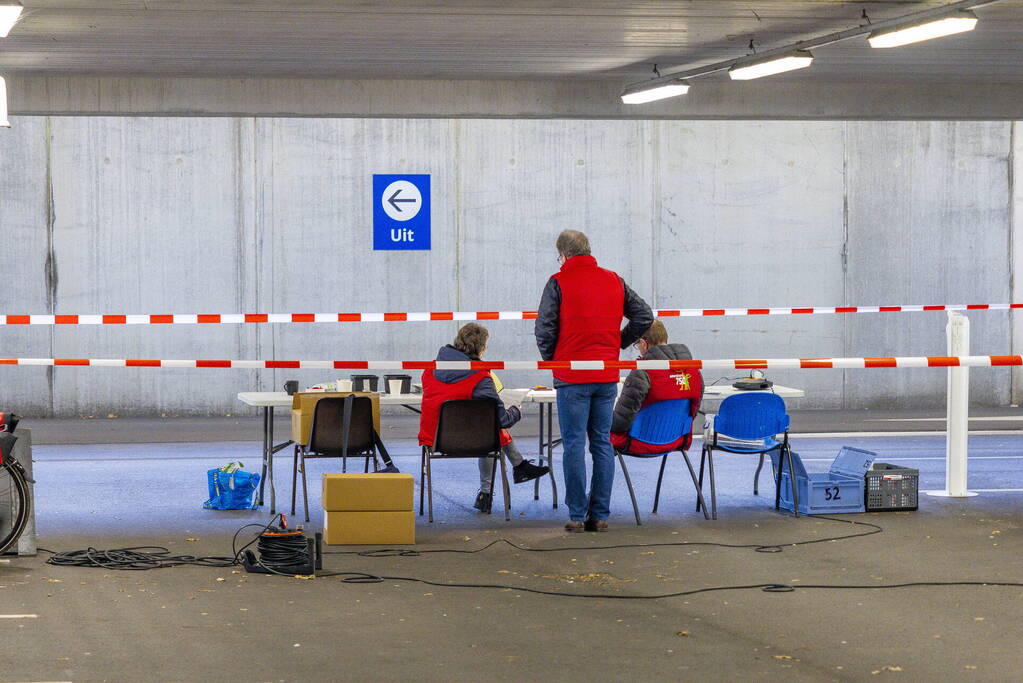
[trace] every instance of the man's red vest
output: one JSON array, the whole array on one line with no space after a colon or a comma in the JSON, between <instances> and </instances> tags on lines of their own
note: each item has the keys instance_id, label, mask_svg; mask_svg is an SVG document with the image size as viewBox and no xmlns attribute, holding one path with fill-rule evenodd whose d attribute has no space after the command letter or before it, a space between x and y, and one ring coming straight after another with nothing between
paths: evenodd
<instances>
[{"instance_id":1,"label":"man's red vest","mask_svg":"<svg viewBox=\"0 0 1023 683\"><path fill-rule=\"evenodd\" d=\"M561 290L558 339L553 360L618 360L620 348L620 329L624 311L624 288L620 277L612 271L598 267L596 260L587 254L568 258L554 277ZM615 369L603 370L553 370L555 379L574 384L618 382L620 372Z\"/></svg>"},{"instance_id":2,"label":"man's red vest","mask_svg":"<svg viewBox=\"0 0 1023 683\"><path fill-rule=\"evenodd\" d=\"M451 400L470 400L475 386L488 375L488 371L481 370L470 375L461 381L452 384L441 382L435 378L432 370L425 370L422 376L423 397L421 406L420 429L418 439L421 446L433 446L436 435L441 406L445 402ZM500 429L500 441L501 447L507 445L513 440L506 429Z\"/></svg>"}]
</instances>

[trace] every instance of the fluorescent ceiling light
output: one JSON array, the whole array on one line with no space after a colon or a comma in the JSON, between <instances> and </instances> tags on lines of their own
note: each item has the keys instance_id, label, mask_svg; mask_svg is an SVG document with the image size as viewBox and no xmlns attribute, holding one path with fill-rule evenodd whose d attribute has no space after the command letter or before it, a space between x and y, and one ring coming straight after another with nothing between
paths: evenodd
<instances>
[{"instance_id":1,"label":"fluorescent ceiling light","mask_svg":"<svg viewBox=\"0 0 1023 683\"><path fill-rule=\"evenodd\" d=\"M620 98L624 104L640 104L686 94L690 87L688 83L680 80L672 81L672 82L648 85L640 84L630 86L624 90Z\"/></svg>"},{"instance_id":2,"label":"fluorescent ceiling light","mask_svg":"<svg viewBox=\"0 0 1023 683\"><path fill-rule=\"evenodd\" d=\"M809 51L798 50L788 54L772 58L747 60L738 62L729 69L729 77L734 80L748 80L809 67L814 59Z\"/></svg>"},{"instance_id":3,"label":"fluorescent ceiling light","mask_svg":"<svg viewBox=\"0 0 1023 683\"><path fill-rule=\"evenodd\" d=\"M19 18L23 9L21 5L16 5L4 4L0 6L0 37L6 37Z\"/></svg>"},{"instance_id":4,"label":"fluorescent ceiling light","mask_svg":"<svg viewBox=\"0 0 1023 683\"><path fill-rule=\"evenodd\" d=\"M8 119L8 115L5 78L0 77L0 127L10 127L11 125Z\"/></svg>"},{"instance_id":5,"label":"fluorescent ceiling light","mask_svg":"<svg viewBox=\"0 0 1023 683\"><path fill-rule=\"evenodd\" d=\"M868 39L869 44L874 48L890 48L970 31L974 29L978 20L974 13L966 11L960 11L953 14L928 21L888 31L872 33Z\"/></svg>"}]
</instances>

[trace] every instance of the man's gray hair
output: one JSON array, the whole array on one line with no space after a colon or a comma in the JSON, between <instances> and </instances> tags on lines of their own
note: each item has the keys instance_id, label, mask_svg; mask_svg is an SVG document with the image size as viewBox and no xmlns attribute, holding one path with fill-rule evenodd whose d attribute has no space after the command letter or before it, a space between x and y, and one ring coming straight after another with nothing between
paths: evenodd
<instances>
[{"instance_id":1,"label":"man's gray hair","mask_svg":"<svg viewBox=\"0 0 1023 683\"><path fill-rule=\"evenodd\" d=\"M556 242L556 247L558 252L568 258L581 255L590 255L590 245L587 237L583 232L572 230L564 230L559 235Z\"/></svg>"}]
</instances>

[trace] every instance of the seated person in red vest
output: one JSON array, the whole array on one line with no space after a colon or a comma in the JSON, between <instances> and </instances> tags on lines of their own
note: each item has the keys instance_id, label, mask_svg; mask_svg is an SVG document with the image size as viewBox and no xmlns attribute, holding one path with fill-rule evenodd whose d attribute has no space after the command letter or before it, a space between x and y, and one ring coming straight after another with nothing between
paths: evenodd
<instances>
[{"instance_id":1,"label":"seated person in red vest","mask_svg":"<svg viewBox=\"0 0 1023 683\"><path fill-rule=\"evenodd\" d=\"M692 440L692 431L670 444L654 445L630 438L628 433L639 411L652 403L676 399L690 399L689 414L695 418L702 398L703 382L701 372L695 369L677 370L637 370L630 371L614 409L611 431L611 441L616 451L640 454L658 454L680 449L688 449ZM647 331L635 345L640 352L641 360L692 360L692 355L684 344L669 344L667 332L662 322L656 319Z\"/></svg>"},{"instance_id":2,"label":"seated person in red vest","mask_svg":"<svg viewBox=\"0 0 1023 683\"><path fill-rule=\"evenodd\" d=\"M502 452L512 464L514 483L527 482L547 474L550 468L538 466L523 458L507 430L522 418L519 409L514 406L506 410L499 396L491 372L484 370L425 370L422 377L423 395L419 437L420 446L433 445L442 404L448 400L492 398L498 406ZM489 334L486 328L476 323L468 323L460 329L453 344L442 347L437 354L437 361L466 361L483 359ZM489 512L492 504L491 486L494 460L480 457L479 462L480 489L473 506L480 511Z\"/></svg>"}]
</instances>

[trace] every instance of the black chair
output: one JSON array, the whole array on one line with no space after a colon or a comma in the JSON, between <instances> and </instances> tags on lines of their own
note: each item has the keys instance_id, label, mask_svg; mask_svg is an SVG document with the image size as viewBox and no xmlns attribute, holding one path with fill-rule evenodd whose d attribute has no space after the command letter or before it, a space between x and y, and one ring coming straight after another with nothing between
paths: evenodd
<instances>
[{"instance_id":1,"label":"black chair","mask_svg":"<svg viewBox=\"0 0 1023 683\"><path fill-rule=\"evenodd\" d=\"M365 471L369 472L369 464L372 459L374 472L378 470L377 447L382 445L374 427L371 398L351 396L321 398L315 405L307 446L296 445L294 450L291 514L295 515L297 479L300 470L302 479L305 510L305 521L309 523L307 483L305 460L315 458L340 457L342 461L342 470L347 471L347 457L365 457Z\"/></svg>"},{"instance_id":2,"label":"black chair","mask_svg":"<svg viewBox=\"0 0 1023 683\"><path fill-rule=\"evenodd\" d=\"M510 520L510 493L506 467L500 444L500 426L497 402L490 399L448 400L442 404L433 446L423 446L421 457L420 516L423 514L424 487L429 500L429 521L433 523L432 473L431 464L433 460L452 458L490 458L494 460L492 472L490 493L492 499L498 461L501 469L505 516L506 521Z\"/></svg>"}]
</instances>

